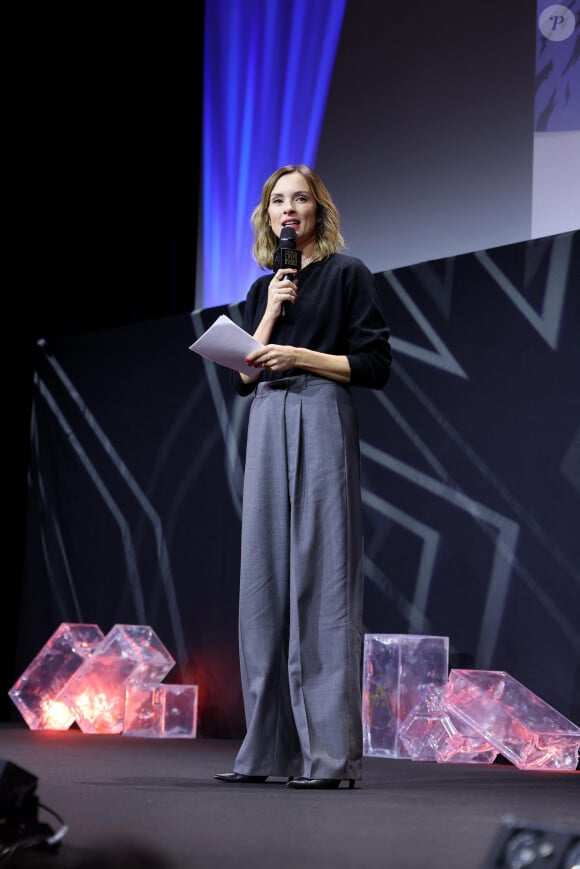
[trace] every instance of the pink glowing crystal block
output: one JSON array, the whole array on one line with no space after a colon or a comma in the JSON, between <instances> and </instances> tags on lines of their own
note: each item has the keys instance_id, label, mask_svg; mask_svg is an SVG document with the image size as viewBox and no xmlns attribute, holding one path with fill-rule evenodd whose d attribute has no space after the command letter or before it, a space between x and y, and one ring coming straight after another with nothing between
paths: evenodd
<instances>
[{"instance_id":1,"label":"pink glowing crystal block","mask_svg":"<svg viewBox=\"0 0 580 869\"><path fill-rule=\"evenodd\" d=\"M408 758L409 754L405 746L399 738L400 726L410 711L418 702L429 685L443 686L447 681L449 641L447 637L411 635L367 634L364 641L363 686L363 753L368 756Z\"/></svg>"},{"instance_id":2,"label":"pink glowing crystal block","mask_svg":"<svg viewBox=\"0 0 580 869\"><path fill-rule=\"evenodd\" d=\"M129 736L136 736L162 738L196 738L197 727L198 685L130 683L126 689L126 698L123 734Z\"/></svg>"},{"instance_id":3,"label":"pink glowing crystal block","mask_svg":"<svg viewBox=\"0 0 580 869\"><path fill-rule=\"evenodd\" d=\"M151 627L138 625L115 625L102 641L90 659L84 662L67 684L62 696L74 713L75 719L80 729L87 733L122 733L124 720L126 686L129 681L142 682L160 682L176 663Z\"/></svg>"},{"instance_id":4,"label":"pink glowing crystal block","mask_svg":"<svg viewBox=\"0 0 580 869\"><path fill-rule=\"evenodd\" d=\"M66 730L74 723L74 714L61 695L69 680L87 659L88 660L105 636L97 625L89 624L62 623L49 639L8 692L30 729L37 730L51 729L56 730Z\"/></svg>"},{"instance_id":5,"label":"pink glowing crystal block","mask_svg":"<svg viewBox=\"0 0 580 869\"><path fill-rule=\"evenodd\" d=\"M506 672L483 670L452 670L442 701L443 706L487 740L505 757L520 769L564 771L576 770L580 746L580 728L575 725Z\"/></svg>"},{"instance_id":6,"label":"pink glowing crystal block","mask_svg":"<svg viewBox=\"0 0 580 869\"><path fill-rule=\"evenodd\" d=\"M441 699L445 688L432 685L426 687L423 695L401 724L399 737L410 758L415 761L435 761L441 763L493 763L499 752L477 732L450 711L443 708Z\"/></svg>"}]
</instances>

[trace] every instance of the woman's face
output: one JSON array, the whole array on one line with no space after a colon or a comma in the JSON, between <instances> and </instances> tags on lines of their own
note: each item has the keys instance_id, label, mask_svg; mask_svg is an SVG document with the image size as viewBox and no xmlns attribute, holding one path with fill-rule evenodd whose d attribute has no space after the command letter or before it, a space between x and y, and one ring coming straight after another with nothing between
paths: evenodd
<instances>
[{"instance_id":1,"label":"woman's face","mask_svg":"<svg viewBox=\"0 0 580 869\"><path fill-rule=\"evenodd\" d=\"M273 232L279 239L282 229L286 226L292 227L296 231L297 239L297 249L303 250L315 242L316 226L317 204L306 179L299 172L283 175L276 183L272 191L268 208L268 215Z\"/></svg>"}]
</instances>

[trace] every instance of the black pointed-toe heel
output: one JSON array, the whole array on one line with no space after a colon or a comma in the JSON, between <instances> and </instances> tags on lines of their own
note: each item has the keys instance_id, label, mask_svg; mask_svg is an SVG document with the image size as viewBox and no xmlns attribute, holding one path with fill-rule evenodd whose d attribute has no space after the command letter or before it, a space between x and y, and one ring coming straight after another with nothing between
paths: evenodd
<instances>
[{"instance_id":1,"label":"black pointed-toe heel","mask_svg":"<svg viewBox=\"0 0 580 869\"><path fill-rule=\"evenodd\" d=\"M217 774L213 777L220 781L228 783L237 783L248 784L263 783L267 781L267 776L261 776L249 775L233 772L229 772L227 773Z\"/></svg>"},{"instance_id":2,"label":"black pointed-toe heel","mask_svg":"<svg viewBox=\"0 0 580 869\"><path fill-rule=\"evenodd\" d=\"M300 777L289 781L287 787L298 789L335 789L339 788L342 780L336 779L312 779L304 777ZM354 789L356 780L348 779L349 789Z\"/></svg>"}]
</instances>

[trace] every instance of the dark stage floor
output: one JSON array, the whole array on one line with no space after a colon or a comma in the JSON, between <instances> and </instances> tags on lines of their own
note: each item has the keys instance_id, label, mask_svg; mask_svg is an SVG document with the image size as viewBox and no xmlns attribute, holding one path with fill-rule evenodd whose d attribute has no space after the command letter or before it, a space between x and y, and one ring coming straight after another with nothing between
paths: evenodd
<instances>
[{"instance_id":1,"label":"dark stage floor","mask_svg":"<svg viewBox=\"0 0 580 869\"><path fill-rule=\"evenodd\" d=\"M30 850L6 860L5 866L147 869L194 869L198 867L279 867L283 869L311 867L380 869L487 869L486 857L505 829L504 817L510 815L546 830L563 825L565 829L580 825L580 773L525 772L505 763L486 766L442 764L365 757L363 783L353 791L343 787L335 791L300 792L286 788L282 781L258 785L229 785L213 780L214 773L230 770L239 743L225 740L164 740L85 734L75 729L64 732L34 732L22 725L0 725L0 759L36 776L39 802L60 816L69 829L55 855ZM62 825L41 808L37 817L56 830Z\"/></svg>"}]
</instances>

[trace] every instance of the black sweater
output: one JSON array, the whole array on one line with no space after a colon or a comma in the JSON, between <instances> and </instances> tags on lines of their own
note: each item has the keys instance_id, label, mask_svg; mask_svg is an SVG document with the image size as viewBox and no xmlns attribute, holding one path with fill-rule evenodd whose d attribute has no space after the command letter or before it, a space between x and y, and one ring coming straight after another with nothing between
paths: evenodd
<instances>
[{"instance_id":1,"label":"black sweater","mask_svg":"<svg viewBox=\"0 0 580 869\"><path fill-rule=\"evenodd\" d=\"M373 275L360 259L342 254L334 254L324 260L310 264L297 277L298 294L295 303L286 305L286 316L280 316L275 324L269 343L295 346L336 355L348 355L351 372L350 385L381 389L388 382L392 357L389 341L390 333L380 305L377 288ZM247 296L244 311L244 329L253 335L264 315L272 274L259 277L252 285ZM305 373L298 368L281 372L263 371L261 380L269 381ZM246 395L253 391L259 380L245 386L238 374L234 376L235 389L241 395Z\"/></svg>"}]
</instances>

